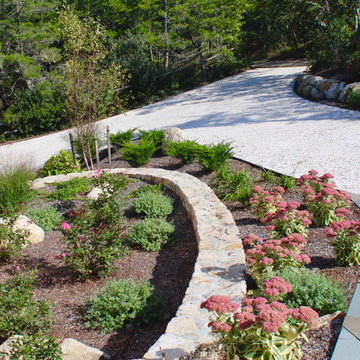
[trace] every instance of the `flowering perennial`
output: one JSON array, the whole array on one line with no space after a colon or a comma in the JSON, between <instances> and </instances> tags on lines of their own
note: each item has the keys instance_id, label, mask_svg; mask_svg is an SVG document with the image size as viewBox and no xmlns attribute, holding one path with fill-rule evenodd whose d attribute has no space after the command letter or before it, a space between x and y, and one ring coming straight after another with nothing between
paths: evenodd
<instances>
[{"instance_id":1,"label":"flowering perennial","mask_svg":"<svg viewBox=\"0 0 360 360\"><path fill-rule=\"evenodd\" d=\"M280 271L286 267L290 266L293 267L300 267L311 262L310 257L305 254L300 254L306 242L305 238L299 234L291 234L281 239L272 239L266 240L260 243L251 243L252 248L245 250L245 253L247 257L247 263L251 270L254 278L258 284L261 283L262 279L267 278L273 271ZM250 234L243 240L253 238L256 239L256 235Z\"/></svg>"},{"instance_id":2,"label":"flowering perennial","mask_svg":"<svg viewBox=\"0 0 360 360\"><path fill-rule=\"evenodd\" d=\"M242 301L241 308L237 303L232 303L230 298L224 296L216 295L201 303L201 307L213 312L215 317L208 325L214 333L220 336L220 341L225 348L229 358L233 358L237 355L240 359L288 359L293 360L301 358L301 351L298 339L307 339L303 333L307 329L316 325L319 316L317 312L307 306L291 309L281 302L275 300L270 302L265 297L246 298ZM292 288L286 281L278 277L273 277L263 283L264 293L276 289L278 294L291 292ZM227 311L222 311L224 303ZM275 297L273 292L270 297Z\"/></svg>"},{"instance_id":3,"label":"flowering perennial","mask_svg":"<svg viewBox=\"0 0 360 360\"><path fill-rule=\"evenodd\" d=\"M339 265L348 265L352 266L356 265L360 265L360 221L355 221L345 220L343 221L334 221L329 228L326 229L325 232L327 236L333 239L332 242L336 255L336 260Z\"/></svg>"},{"instance_id":4,"label":"flowering perennial","mask_svg":"<svg viewBox=\"0 0 360 360\"><path fill-rule=\"evenodd\" d=\"M311 223L310 216L309 212L305 210L303 211L297 210L300 205L298 202L293 201L287 202L283 201L279 201L274 204L276 209L272 211L267 212L264 217L261 221L263 223L268 224L267 229L272 231L272 237L276 239L286 236L289 234L296 233L306 236L307 232L307 228Z\"/></svg>"},{"instance_id":5,"label":"flowering perennial","mask_svg":"<svg viewBox=\"0 0 360 360\"><path fill-rule=\"evenodd\" d=\"M314 222L319 226L325 226L329 225L334 221L340 220L350 213L350 212L347 208L351 202L351 197L344 191L337 190L335 187L335 183L328 180L333 178L333 176L327 173L319 177L314 169L308 172L308 175L301 176L298 180L304 201L313 218Z\"/></svg>"},{"instance_id":6,"label":"flowering perennial","mask_svg":"<svg viewBox=\"0 0 360 360\"><path fill-rule=\"evenodd\" d=\"M274 187L271 191L265 191L261 186L256 186L252 189L253 193L253 197L251 197L249 201L253 209L255 209L255 215L257 220L260 221L265 217L266 213L275 211L276 209L275 203L282 200L282 195L285 191L283 187L279 186Z\"/></svg>"}]
</instances>

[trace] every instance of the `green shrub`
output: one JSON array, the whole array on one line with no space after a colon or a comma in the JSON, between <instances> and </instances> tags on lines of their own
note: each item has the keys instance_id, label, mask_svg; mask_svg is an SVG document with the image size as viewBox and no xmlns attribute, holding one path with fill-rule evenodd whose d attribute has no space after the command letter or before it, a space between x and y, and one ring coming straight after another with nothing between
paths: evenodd
<instances>
[{"instance_id":1,"label":"green shrub","mask_svg":"<svg viewBox=\"0 0 360 360\"><path fill-rule=\"evenodd\" d=\"M208 171L216 171L221 165L225 164L226 160L231 158L233 154L231 144L222 142L215 145L207 146L203 146L199 149L198 154L199 160L204 169Z\"/></svg>"},{"instance_id":2,"label":"green shrub","mask_svg":"<svg viewBox=\"0 0 360 360\"><path fill-rule=\"evenodd\" d=\"M90 186L91 180L87 178L83 177L74 178L73 179L57 183L55 182L56 190L48 194L47 198L51 200L60 200L64 201L72 199L76 197L79 193L86 192L90 190Z\"/></svg>"},{"instance_id":3,"label":"green shrub","mask_svg":"<svg viewBox=\"0 0 360 360\"><path fill-rule=\"evenodd\" d=\"M161 298L156 294L153 286L147 281L137 285L133 280L121 279L122 280L109 282L104 289L97 295L91 298L88 302L88 308L85 317L87 321L87 325L92 328L99 329L105 332L110 332L120 329L126 325L135 326L145 324L150 324L159 319L165 318L164 304Z\"/></svg>"},{"instance_id":4,"label":"green shrub","mask_svg":"<svg viewBox=\"0 0 360 360\"><path fill-rule=\"evenodd\" d=\"M163 186L160 184L151 184L147 185L143 185L133 191L132 190L131 196L136 197L137 197L141 194L151 192L157 194L162 194L163 190Z\"/></svg>"},{"instance_id":5,"label":"green shrub","mask_svg":"<svg viewBox=\"0 0 360 360\"><path fill-rule=\"evenodd\" d=\"M151 251L156 251L160 250L161 246L167 242L170 236L174 231L174 226L162 219L156 219L148 218L139 222L130 229L128 233L128 239L131 244L139 245L146 250Z\"/></svg>"},{"instance_id":6,"label":"green shrub","mask_svg":"<svg viewBox=\"0 0 360 360\"><path fill-rule=\"evenodd\" d=\"M151 141L158 147L162 146L161 145L164 132L164 130L158 130L154 129L152 130L147 131L143 130L139 130L140 135L140 139Z\"/></svg>"},{"instance_id":7,"label":"green shrub","mask_svg":"<svg viewBox=\"0 0 360 360\"><path fill-rule=\"evenodd\" d=\"M360 94L352 91L350 91L346 98L346 104L348 108L353 109L359 109L360 107Z\"/></svg>"},{"instance_id":8,"label":"green shrub","mask_svg":"<svg viewBox=\"0 0 360 360\"><path fill-rule=\"evenodd\" d=\"M147 140L140 140L139 144L130 144L126 145L122 153L122 157L129 162L131 166L140 166L148 163L153 153L157 150L157 146L151 141Z\"/></svg>"},{"instance_id":9,"label":"green shrub","mask_svg":"<svg viewBox=\"0 0 360 360\"><path fill-rule=\"evenodd\" d=\"M119 149L129 144L134 135L136 128L132 129L130 129L124 132L119 132L115 134L111 134L110 137L110 141L112 145Z\"/></svg>"},{"instance_id":10,"label":"green shrub","mask_svg":"<svg viewBox=\"0 0 360 360\"><path fill-rule=\"evenodd\" d=\"M47 206L39 208L32 208L28 210L27 215L35 224L39 226L45 231L55 230L59 228L62 218L61 213L57 211L54 207L50 206Z\"/></svg>"},{"instance_id":11,"label":"green shrub","mask_svg":"<svg viewBox=\"0 0 360 360\"><path fill-rule=\"evenodd\" d=\"M194 141L190 141L176 142L167 141L165 145L165 150L166 154L172 157L176 158L180 158L183 164L188 164L194 162L199 155L199 151L201 151L203 147Z\"/></svg>"},{"instance_id":12,"label":"green shrub","mask_svg":"<svg viewBox=\"0 0 360 360\"><path fill-rule=\"evenodd\" d=\"M9 216L22 211L28 201L35 195L35 191L31 189L30 183L35 177L35 173L22 164L21 166L4 168L0 173L0 216Z\"/></svg>"},{"instance_id":13,"label":"green shrub","mask_svg":"<svg viewBox=\"0 0 360 360\"><path fill-rule=\"evenodd\" d=\"M8 279L4 284L0 284L0 338L5 339L11 336L15 335L32 334L42 330L46 331L52 322L50 305L47 301L41 300L33 300L31 291L34 285L34 273L19 274Z\"/></svg>"},{"instance_id":14,"label":"green shrub","mask_svg":"<svg viewBox=\"0 0 360 360\"><path fill-rule=\"evenodd\" d=\"M10 360L62 360L62 353L61 349L59 345L59 341L49 336L44 335L42 332L38 332L34 334L25 334L24 336L13 339L10 344Z\"/></svg>"},{"instance_id":15,"label":"green shrub","mask_svg":"<svg viewBox=\"0 0 360 360\"><path fill-rule=\"evenodd\" d=\"M226 200L235 201L239 201L245 206L249 206L249 200L252 196L252 188L254 183L252 177L246 170L236 171L232 169L225 163L218 169L215 175L217 182L217 187L218 191L222 197Z\"/></svg>"},{"instance_id":16,"label":"green shrub","mask_svg":"<svg viewBox=\"0 0 360 360\"><path fill-rule=\"evenodd\" d=\"M66 174L74 172L81 172L81 167L79 161L74 165L72 152L70 151L61 150L59 155L55 155L50 157L50 159L46 161L43 167L39 172L40 175L44 177L46 176L62 174Z\"/></svg>"},{"instance_id":17,"label":"green shrub","mask_svg":"<svg viewBox=\"0 0 360 360\"><path fill-rule=\"evenodd\" d=\"M13 224L16 219L15 217L10 217L0 223L0 264L5 262L10 259L17 254L20 249L27 243L27 232L23 230L17 229L19 230L13 230Z\"/></svg>"},{"instance_id":18,"label":"green shrub","mask_svg":"<svg viewBox=\"0 0 360 360\"><path fill-rule=\"evenodd\" d=\"M101 190L99 197L85 208L81 208L72 212L70 219L71 225L67 223L63 223L61 227L63 231L67 248L61 257L67 265L76 271L80 278L85 278L105 275L111 270L114 259L126 253L126 248L124 244L125 226L125 222L123 218L123 203L121 199L117 199L118 195L126 188L129 181L126 177L120 174L114 175L107 172L102 172L98 177L93 179L93 184Z\"/></svg>"},{"instance_id":19,"label":"green shrub","mask_svg":"<svg viewBox=\"0 0 360 360\"><path fill-rule=\"evenodd\" d=\"M341 285L326 276L315 271L303 268L293 269L286 269L276 274L292 285L293 289L292 292L285 295L284 302L288 307L293 308L303 306L307 306L312 308L319 313L320 316L332 313L339 310L346 311L347 307L346 299L347 297Z\"/></svg>"},{"instance_id":20,"label":"green shrub","mask_svg":"<svg viewBox=\"0 0 360 360\"><path fill-rule=\"evenodd\" d=\"M140 193L133 203L134 209L137 214L143 214L147 217L154 218L158 218L165 217L170 214L171 214L173 210L172 201L169 197L164 195L155 193L150 191Z\"/></svg>"}]
</instances>

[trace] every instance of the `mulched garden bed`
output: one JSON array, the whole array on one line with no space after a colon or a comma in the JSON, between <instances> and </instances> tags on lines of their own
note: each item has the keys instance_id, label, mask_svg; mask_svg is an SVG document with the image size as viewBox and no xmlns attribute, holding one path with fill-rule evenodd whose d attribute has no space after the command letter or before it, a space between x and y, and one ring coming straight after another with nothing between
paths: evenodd
<instances>
[{"instance_id":1,"label":"mulched garden bed","mask_svg":"<svg viewBox=\"0 0 360 360\"><path fill-rule=\"evenodd\" d=\"M171 218L176 226L176 232L179 239L174 246L164 248L158 252L132 251L129 256L119 259L116 263L117 270L108 278L82 282L76 281L60 260L55 258L63 249L60 232L48 232L43 243L30 246L22 250L19 258L0 268L0 278L15 273L18 265L31 269L37 264L37 279L38 287L35 292L36 298L46 298L54 303L53 312L57 323L53 330L56 336L71 337L107 352L113 355L112 359L130 359L142 356L147 350L165 330L167 322L161 322L150 329L141 329L133 334L126 330L112 334L101 334L92 330L84 329L80 319L83 311L81 304L111 278L127 277L137 280L150 279L169 304L169 319L173 316L181 302L191 276L197 253L195 236L185 210L177 198L174 204L175 209ZM334 253L329 240L323 233L324 228L318 228L313 225L309 229L307 246L303 251L313 258L309 268L315 268L341 283L351 297L358 281L360 267L338 267L334 260ZM303 346L304 360L321 360L330 359L334 347L342 324L343 317L339 316L331 321L327 321L320 327L307 333L310 343ZM253 211L237 203L226 202L238 227L241 238L250 233L261 234L265 238L270 237L270 232L254 218ZM189 173L211 186L214 182L211 174L204 172L199 164L182 165L180 160L158 154L144 167L166 169ZM200 346L191 359L225 359L224 354L217 344ZM127 161L122 160L119 153L113 153L110 166L107 157L100 161L98 168L129 168ZM261 169L246 162L234 159L231 164L236 170L245 169L257 177ZM290 190L283 195L286 201L295 200L302 203L299 190ZM360 211L355 205L351 205L352 219L360 221Z\"/></svg>"}]
</instances>

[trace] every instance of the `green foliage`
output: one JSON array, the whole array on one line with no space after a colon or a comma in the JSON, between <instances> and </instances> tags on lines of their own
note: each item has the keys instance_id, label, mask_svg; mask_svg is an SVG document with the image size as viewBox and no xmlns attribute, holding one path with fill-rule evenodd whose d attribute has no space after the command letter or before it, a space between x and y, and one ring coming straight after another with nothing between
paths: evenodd
<instances>
[{"instance_id":1,"label":"green foliage","mask_svg":"<svg viewBox=\"0 0 360 360\"><path fill-rule=\"evenodd\" d=\"M145 139L143 140L151 141L158 147L162 146L161 145L164 132L164 130L158 130L154 129L152 130L147 131L143 130L139 130L140 135L140 139Z\"/></svg>"},{"instance_id":2,"label":"green foliage","mask_svg":"<svg viewBox=\"0 0 360 360\"><path fill-rule=\"evenodd\" d=\"M19 166L5 167L0 171L0 216L7 216L12 215L20 211L25 207L27 202L34 196L35 192L31 188L30 183L35 177L34 172L24 165L17 165Z\"/></svg>"},{"instance_id":3,"label":"green foliage","mask_svg":"<svg viewBox=\"0 0 360 360\"><path fill-rule=\"evenodd\" d=\"M149 184L147 185L143 185L136 189L131 193L131 196L137 197L144 193L153 192L151 193L160 194L163 192L163 186L160 184Z\"/></svg>"},{"instance_id":4,"label":"green foliage","mask_svg":"<svg viewBox=\"0 0 360 360\"><path fill-rule=\"evenodd\" d=\"M153 153L159 148L151 141L143 139L137 144L130 144L126 145L122 153L122 157L129 162L131 166L140 166L148 163Z\"/></svg>"},{"instance_id":5,"label":"green foliage","mask_svg":"<svg viewBox=\"0 0 360 360\"><path fill-rule=\"evenodd\" d=\"M97 136L93 133L88 134L85 130L83 131L77 132L77 134L74 140L74 147L80 161L84 163L85 159L90 161L90 159L92 159L96 157L96 147L95 142L97 142L98 146L99 149L101 142L102 141L98 138L95 137Z\"/></svg>"},{"instance_id":6,"label":"green foliage","mask_svg":"<svg viewBox=\"0 0 360 360\"><path fill-rule=\"evenodd\" d=\"M70 180L65 181L53 184L56 186L56 190L48 194L46 198L53 200L59 200L64 201L76 198L79 193L84 193L90 190L90 186L91 180L84 177L78 177Z\"/></svg>"},{"instance_id":7,"label":"green foliage","mask_svg":"<svg viewBox=\"0 0 360 360\"><path fill-rule=\"evenodd\" d=\"M264 182L268 182L273 184L277 184L278 182L277 176L270 170L268 170L264 168L262 168L262 170L261 177Z\"/></svg>"},{"instance_id":8,"label":"green foliage","mask_svg":"<svg viewBox=\"0 0 360 360\"><path fill-rule=\"evenodd\" d=\"M219 167L215 175L217 183L217 189L221 196L226 200L235 201L239 201L245 206L249 206L249 200L252 195L253 180L250 174L244 169L240 171L236 171L230 168L226 163Z\"/></svg>"},{"instance_id":9,"label":"green foliage","mask_svg":"<svg viewBox=\"0 0 360 360\"><path fill-rule=\"evenodd\" d=\"M353 109L359 109L360 107L360 94L352 91L350 91L350 92L347 96L345 101L348 108Z\"/></svg>"},{"instance_id":10,"label":"green foliage","mask_svg":"<svg viewBox=\"0 0 360 360\"><path fill-rule=\"evenodd\" d=\"M296 185L296 180L294 177L283 174L283 175L280 176L278 184L284 188L286 190L293 189Z\"/></svg>"},{"instance_id":11,"label":"green foliage","mask_svg":"<svg viewBox=\"0 0 360 360\"><path fill-rule=\"evenodd\" d=\"M62 353L61 349L59 345L59 341L51 337L47 336L40 332L33 334L25 334L24 336L13 339L10 343L10 360L62 360Z\"/></svg>"},{"instance_id":12,"label":"green foliage","mask_svg":"<svg viewBox=\"0 0 360 360\"><path fill-rule=\"evenodd\" d=\"M122 132L121 131L115 134L111 134L110 136L110 140L112 145L119 149L131 143L130 142L131 140L134 135L136 128L132 129L130 129L126 131Z\"/></svg>"},{"instance_id":13,"label":"green foliage","mask_svg":"<svg viewBox=\"0 0 360 360\"><path fill-rule=\"evenodd\" d=\"M155 193L151 191L146 191L148 192L143 192L139 194L133 203L134 208L136 213L143 214L147 217L152 218L160 218L165 217L170 214L171 214L173 210L172 201L169 197L164 195Z\"/></svg>"},{"instance_id":14,"label":"green foliage","mask_svg":"<svg viewBox=\"0 0 360 360\"><path fill-rule=\"evenodd\" d=\"M276 274L292 285L293 289L291 293L286 294L283 301L289 308L293 308L302 306L306 306L310 307L319 313L320 316L332 313L336 311L346 311L347 307L346 299L347 297L341 285L324 275L313 270L303 268L293 269L295 268L281 270L283 271Z\"/></svg>"},{"instance_id":15,"label":"green foliage","mask_svg":"<svg viewBox=\"0 0 360 360\"><path fill-rule=\"evenodd\" d=\"M148 325L152 324L157 320L165 318L165 313L163 300L155 293L154 287L150 285L149 281L145 281L138 285L133 280L121 279L122 280L109 282L104 289L98 294L91 298L88 302L88 306L85 317L87 321L87 325L92 328L99 329L105 332L112 332L120 329L127 325L133 327L141 325Z\"/></svg>"},{"instance_id":16,"label":"green foliage","mask_svg":"<svg viewBox=\"0 0 360 360\"><path fill-rule=\"evenodd\" d=\"M51 81L45 80L25 92L18 94L17 99L7 110L4 114L4 121L10 132L16 134L16 138L22 138L43 133L63 129L67 124L67 117L65 105L63 98L63 90L61 84Z\"/></svg>"},{"instance_id":17,"label":"green foliage","mask_svg":"<svg viewBox=\"0 0 360 360\"><path fill-rule=\"evenodd\" d=\"M61 225L67 246L67 250L63 253L62 258L66 264L77 272L80 278L85 278L105 275L111 270L114 259L126 253L126 248L124 244L125 226L125 222L123 218L123 204L121 199L116 199L122 190L126 188L129 180L122 175L113 175L104 171L102 174L93 180L93 184L102 191L97 200L93 202L86 208L81 208L74 211L70 216L71 226L66 223Z\"/></svg>"},{"instance_id":18,"label":"green foliage","mask_svg":"<svg viewBox=\"0 0 360 360\"><path fill-rule=\"evenodd\" d=\"M0 264L10 259L15 256L18 252L27 242L27 235L26 231L18 229L19 230L14 230L13 227L14 221L17 219L14 217L4 219L0 224Z\"/></svg>"},{"instance_id":19,"label":"green foliage","mask_svg":"<svg viewBox=\"0 0 360 360\"><path fill-rule=\"evenodd\" d=\"M0 318L0 338L5 339L13 335L33 334L42 330L46 331L52 322L50 305L47 301L41 300L33 300L31 292L34 284L34 273L18 274L8 279L4 284L0 284L0 312L2 316Z\"/></svg>"},{"instance_id":20,"label":"green foliage","mask_svg":"<svg viewBox=\"0 0 360 360\"><path fill-rule=\"evenodd\" d=\"M60 150L60 154L51 156L49 160L46 161L43 167L39 172L41 176L46 176L62 174L67 174L73 172L81 172L81 167L79 162L75 165L74 165L72 153L71 151Z\"/></svg>"},{"instance_id":21,"label":"green foliage","mask_svg":"<svg viewBox=\"0 0 360 360\"><path fill-rule=\"evenodd\" d=\"M148 251L156 251L160 250L161 246L167 242L170 236L174 231L174 226L162 219L145 218L147 219L142 220L132 227L131 228L128 233L128 239L130 244L139 245Z\"/></svg>"},{"instance_id":22,"label":"green foliage","mask_svg":"<svg viewBox=\"0 0 360 360\"><path fill-rule=\"evenodd\" d=\"M166 154L172 157L176 158L180 158L183 164L187 164L191 163L195 161L203 147L194 141L189 141L175 142L167 141L165 145L165 150Z\"/></svg>"},{"instance_id":23,"label":"green foliage","mask_svg":"<svg viewBox=\"0 0 360 360\"><path fill-rule=\"evenodd\" d=\"M206 171L216 171L221 165L225 164L226 160L231 158L233 154L231 144L229 143L220 142L220 143L209 146L202 146L198 153L199 161Z\"/></svg>"},{"instance_id":24,"label":"green foliage","mask_svg":"<svg viewBox=\"0 0 360 360\"><path fill-rule=\"evenodd\" d=\"M62 218L61 213L57 211L54 207L50 206L40 207L35 207L28 210L26 215L37 225L41 227L45 231L56 230L59 228Z\"/></svg>"}]
</instances>

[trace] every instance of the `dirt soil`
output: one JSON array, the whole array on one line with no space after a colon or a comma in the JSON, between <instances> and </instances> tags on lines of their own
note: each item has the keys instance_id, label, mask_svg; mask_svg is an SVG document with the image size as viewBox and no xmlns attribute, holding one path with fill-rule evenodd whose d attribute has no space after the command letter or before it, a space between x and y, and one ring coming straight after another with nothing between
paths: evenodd
<instances>
[{"instance_id":1,"label":"dirt soil","mask_svg":"<svg viewBox=\"0 0 360 360\"><path fill-rule=\"evenodd\" d=\"M129 256L119 259L116 263L116 271L107 278L82 282L78 282L74 277L55 256L60 254L63 249L60 232L48 232L43 243L30 246L22 250L19 258L0 268L0 278L14 274L17 266L25 266L30 269L37 265L37 288L34 295L38 298L47 298L54 303L53 312L57 323L53 330L56 335L62 337L72 337L89 345L110 353L113 359L130 359L142 356L164 331L168 320L173 316L181 302L192 273L197 253L195 236L185 210L176 198L172 219L176 227L178 241L171 247L166 247L159 252L153 253L138 250L131 252ZM118 279L123 277L132 278L136 280L150 279L169 304L169 318L149 329L141 329L132 333L126 329L113 334L103 334L83 327L81 320L84 309L82 303L112 278ZM313 259L309 267L318 269L335 280L340 281L346 291L352 296L358 281L360 267L340 267L335 264L334 253L329 241L323 233L324 228L311 226L308 235L308 242L305 252ZM340 315L334 319L326 319L320 328L307 332L310 343L303 346L304 360L330 360L344 317ZM241 237L251 233L261 234L265 239L271 235L264 226L256 221L251 210L246 208L239 203L225 203L230 210L238 227ZM145 167L161 168L189 173L211 186L213 182L211 174L204 172L199 164L182 165L180 161L158 153ZM199 359L225 359L225 355L216 343L209 345L203 345L190 357L194 360ZM107 157L100 161L99 168L118 168L129 167L126 161L121 160L119 153L113 153L110 166ZM234 159L232 165L236 170L245 169L258 178L260 169L246 162ZM294 200L302 203L300 194L298 190L287 191L284 197L287 201ZM360 210L353 204L351 219L360 220Z\"/></svg>"}]
</instances>

